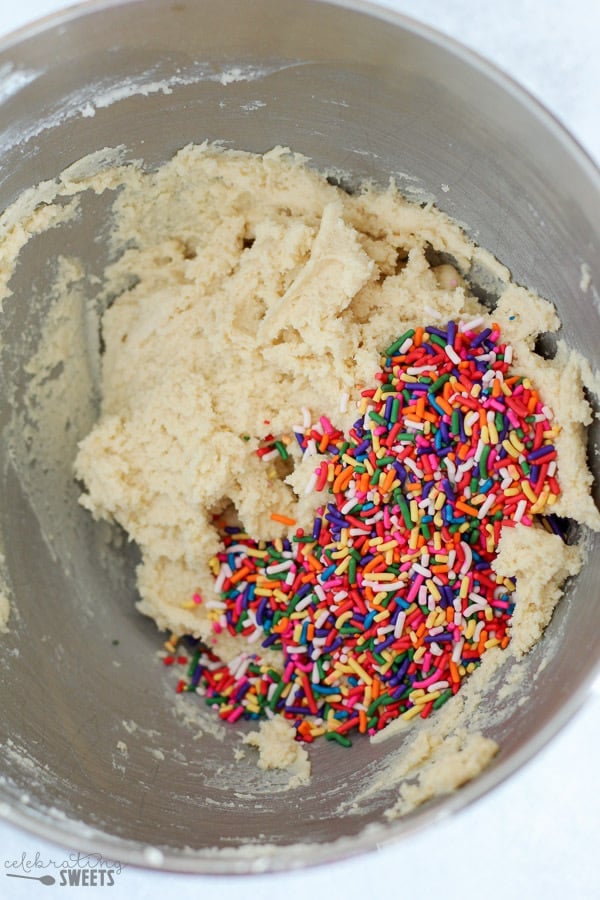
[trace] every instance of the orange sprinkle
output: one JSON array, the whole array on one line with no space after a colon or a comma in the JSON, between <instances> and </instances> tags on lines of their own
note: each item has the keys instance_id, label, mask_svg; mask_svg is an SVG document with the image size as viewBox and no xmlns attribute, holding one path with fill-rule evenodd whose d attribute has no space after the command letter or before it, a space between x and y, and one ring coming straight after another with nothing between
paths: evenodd
<instances>
[{"instance_id":1,"label":"orange sprinkle","mask_svg":"<svg viewBox=\"0 0 600 900\"><path fill-rule=\"evenodd\" d=\"M478 514L478 510L473 506L458 499L455 504L456 508L467 514L477 518Z\"/></svg>"},{"instance_id":2,"label":"orange sprinkle","mask_svg":"<svg viewBox=\"0 0 600 900\"><path fill-rule=\"evenodd\" d=\"M367 732L367 716L365 710L360 709L359 712L359 732L363 734Z\"/></svg>"},{"instance_id":3,"label":"orange sprinkle","mask_svg":"<svg viewBox=\"0 0 600 900\"><path fill-rule=\"evenodd\" d=\"M396 477L396 473L394 469L389 469L385 475L380 485L380 491L384 494L389 492Z\"/></svg>"},{"instance_id":4,"label":"orange sprinkle","mask_svg":"<svg viewBox=\"0 0 600 900\"><path fill-rule=\"evenodd\" d=\"M449 668L451 679L454 683L460 683L460 676L456 665L453 660L449 660Z\"/></svg>"},{"instance_id":5,"label":"orange sprinkle","mask_svg":"<svg viewBox=\"0 0 600 900\"><path fill-rule=\"evenodd\" d=\"M274 521L283 524L287 526L292 526L296 525L296 520L294 519L278 513L271 513L270 518Z\"/></svg>"},{"instance_id":6,"label":"orange sprinkle","mask_svg":"<svg viewBox=\"0 0 600 900\"><path fill-rule=\"evenodd\" d=\"M445 413L452 416L453 412L453 408L447 400L447 399L442 397L438 395L436 402L439 407L444 410Z\"/></svg>"},{"instance_id":7,"label":"orange sprinkle","mask_svg":"<svg viewBox=\"0 0 600 900\"><path fill-rule=\"evenodd\" d=\"M247 575L251 574L251 568L243 567L231 575L229 580L231 584L235 584L240 581L244 579Z\"/></svg>"},{"instance_id":8,"label":"orange sprinkle","mask_svg":"<svg viewBox=\"0 0 600 900\"><path fill-rule=\"evenodd\" d=\"M334 494L343 492L351 480L354 474L354 470L352 466L347 467L342 469L334 481L332 489Z\"/></svg>"},{"instance_id":9,"label":"orange sprinkle","mask_svg":"<svg viewBox=\"0 0 600 900\"><path fill-rule=\"evenodd\" d=\"M413 346L416 347L420 346L422 343L424 331L424 327L418 327L415 331L413 338Z\"/></svg>"}]
</instances>

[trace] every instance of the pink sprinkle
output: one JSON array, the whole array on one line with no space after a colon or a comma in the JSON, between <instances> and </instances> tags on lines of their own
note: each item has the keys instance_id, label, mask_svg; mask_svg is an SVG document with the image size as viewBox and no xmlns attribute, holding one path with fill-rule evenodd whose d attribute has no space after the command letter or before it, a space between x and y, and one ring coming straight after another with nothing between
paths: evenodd
<instances>
[{"instance_id":1,"label":"pink sprinkle","mask_svg":"<svg viewBox=\"0 0 600 900\"><path fill-rule=\"evenodd\" d=\"M419 574L414 580L408 593L406 598L406 602L410 604L413 602L417 595L420 588L424 581L424 576Z\"/></svg>"},{"instance_id":2,"label":"pink sprinkle","mask_svg":"<svg viewBox=\"0 0 600 900\"><path fill-rule=\"evenodd\" d=\"M239 706L230 712L226 719L230 723L235 723L242 715L245 709L241 706Z\"/></svg>"},{"instance_id":3,"label":"pink sprinkle","mask_svg":"<svg viewBox=\"0 0 600 900\"><path fill-rule=\"evenodd\" d=\"M435 683L435 681L440 680L440 677L443 673L443 669L437 668L434 673L427 678L419 681L415 680L412 685L413 688L420 687L425 688L431 684Z\"/></svg>"}]
</instances>

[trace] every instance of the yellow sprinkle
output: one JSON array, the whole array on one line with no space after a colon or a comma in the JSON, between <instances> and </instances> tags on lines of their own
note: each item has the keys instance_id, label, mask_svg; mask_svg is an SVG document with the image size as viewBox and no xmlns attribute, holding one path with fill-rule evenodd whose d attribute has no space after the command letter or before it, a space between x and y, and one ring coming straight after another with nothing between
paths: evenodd
<instances>
[{"instance_id":1,"label":"yellow sprinkle","mask_svg":"<svg viewBox=\"0 0 600 900\"><path fill-rule=\"evenodd\" d=\"M533 490L529 481L523 480L521 483L522 490L525 495L532 503L536 503L538 501L538 497Z\"/></svg>"},{"instance_id":2,"label":"yellow sprinkle","mask_svg":"<svg viewBox=\"0 0 600 900\"><path fill-rule=\"evenodd\" d=\"M510 431L509 438L510 442L520 454L525 450L525 447L518 437L515 431Z\"/></svg>"},{"instance_id":3,"label":"yellow sprinkle","mask_svg":"<svg viewBox=\"0 0 600 900\"><path fill-rule=\"evenodd\" d=\"M441 510L444 505L446 501L446 494L441 491L435 501L434 508L437 511Z\"/></svg>"},{"instance_id":4,"label":"yellow sprinkle","mask_svg":"<svg viewBox=\"0 0 600 900\"><path fill-rule=\"evenodd\" d=\"M297 625L294 629L293 635L293 639L294 643L299 644L302 631L302 625Z\"/></svg>"},{"instance_id":5,"label":"yellow sprinkle","mask_svg":"<svg viewBox=\"0 0 600 900\"><path fill-rule=\"evenodd\" d=\"M555 504L556 503L558 499L558 495L554 494L555 493L550 493L547 499L547 505L551 506Z\"/></svg>"},{"instance_id":6,"label":"yellow sprinkle","mask_svg":"<svg viewBox=\"0 0 600 900\"><path fill-rule=\"evenodd\" d=\"M427 587L430 593L434 598L438 602L441 598L441 594L435 582L431 579L427 579L426 582Z\"/></svg>"},{"instance_id":7,"label":"yellow sprinkle","mask_svg":"<svg viewBox=\"0 0 600 900\"><path fill-rule=\"evenodd\" d=\"M396 580L398 576L394 573L386 572L369 572L368 576L364 576L370 581L374 581L391 582Z\"/></svg>"},{"instance_id":8,"label":"yellow sprinkle","mask_svg":"<svg viewBox=\"0 0 600 900\"><path fill-rule=\"evenodd\" d=\"M181 604L181 609L191 610L196 608L197 604L192 600L193 601L187 601Z\"/></svg>"},{"instance_id":9,"label":"yellow sprinkle","mask_svg":"<svg viewBox=\"0 0 600 900\"><path fill-rule=\"evenodd\" d=\"M461 580L461 584L459 594L460 599L464 599L468 596L470 584L470 580L467 576L463 576Z\"/></svg>"},{"instance_id":10,"label":"yellow sprinkle","mask_svg":"<svg viewBox=\"0 0 600 900\"><path fill-rule=\"evenodd\" d=\"M255 591L255 596L262 597L268 597L272 596L273 592L272 590L265 589L261 588L257 588Z\"/></svg>"},{"instance_id":11,"label":"yellow sprinkle","mask_svg":"<svg viewBox=\"0 0 600 900\"><path fill-rule=\"evenodd\" d=\"M418 544L420 533L418 528L412 528L409 539L409 548L412 550L417 550Z\"/></svg>"},{"instance_id":12,"label":"yellow sprinkle","mask_svg":"<svg viewBox=\"0 0 600 900\"><path fill-rule=\"evenodd\" d=\"M413 523L417 523L421 516L421 511L418 506L416 500L410 500L410 512Z\"/></svg>"},{"instance_id":13,"label":"yellow sprinkle","mask_svg":"<svg viewBox=\"0 0 600 900\"><path fill-rule=\"evenodd\" d=\"M430 693L426 693L422 696L413 701L417 705L421 706L436 699L441 695L441 691L435 691Z\"/></svg>"},{"instance_id":14,"label":"yellow sprinkle","mask_svg":"<svg viewBox=\"0 0 600 900\"><path fill-rule=\"evenodd\" d=\"M383 610L382 610L373 617L373 621L375 622L379 622L389 618L390 612L389 614L389 610L385 609Z\"/></svg>"},{"instance_id":15,"label":"yellow sprinkle","mask_svg":"<svg viewBox=\"0 0 600 900\"><path fill-rule=\"evenodd\" d=\"M477 383L472 387L471 391L471 395L476 398L480 396L481 390L481 384Z\"/></svg>"},{"instance_id":16,"label":"yellow sprinkle","mask_svg":"<svg viewBox=\"0 0 600 900\"><path fill-rule=\"evenodd\" d=\"M246 546L245 550L245 554L248 556L258 558L264 558L268 555L266 550L260 550Z\"/></svg>"},{"instance_id":17,"label":"yellow sprinkle","mask_svg":"<svg viewBox=\"0 0 600 900\"><path fill-rule=\"evenodd\" d=\"M393 539L379 545L379 551L382 552L392 549L397 548L398 544L396 540Z\"/></svg>"},{"instance_id":18,"label":"yellow sprinkle","mask_svg":"<svg viewBox=\"0 0 600 900\"><path fill-rule=\"evenodd\" d=\"M486 425L481 428L481 439L485 445L490 443L490 439L489 430L487 425Z\"/></svg>"},{"instance_id":19,"label":"yellow sprinkle","mask_svg":"<svg viewBox=\"0 0 600 900\"><path fill-rule=\"evenodd\" d=\"M353 614L352 610L347 610L343 613L336 619L335 626L338 630L348 621L352 618Z\"/></svg>"},{"instance_id":20,"label":"yellow sprinkle","mask_svg":"<svg viewBox=\"0 0 600 900\"><path fill-rule=\"evenodd\" d=\"M420 714L421 710L419 706L414 706L400 715L405 720L410 720L414 718Z\"/></svg>"},{"instance_id":21,"label":"yellow sprinkle","mask_svg":"<svg viewBox=\"0 0 600 900\"><path fill-rule=\"evenodd\" d=\"M348 664L354 671L366 684L371 685L372 683L372 678L363 668L353 657L349 657Z\"/></svg>"},{"instance_id":22,"label":"yellow sprinkle","mask_svg":"<svg viewBox=\"0 0 600 900\"><path fill-rule=\"evenodd\" d=\"M516 486L518 487L513 487L506 489L504 493L507 497L514 496L515 496L521 493L521 489L520 486Z\"/></svg>"},{"instance_id":23,"label":"yellow sprinkle","mask_svg":"<svg viewBox=\"0 0 600 900\"><path fill-rule=\"evenodd\" d=\"M420 661L427 651L426 645L421 645L423 646L418 647L414 654L413 659L416 663Z\"/></svg>"},{"instance_id":24,"label":"yellow sprinkle","mask_svg":"<svg viewBox=\"0 0 600 900\"><path fill-rule=\"evenodd\" d=\"M351 558L350 554L348 553L335 569L335 574L340 575L344 573L348 568L350 564Z\"/></svg>"},{"instance_id":25,"label":"yellow sprinkle","mask_svg":"<svg viewBox=\"0 0 600 900\"><path fill-rule=\"evenodd\" d=\"M281 590L277 589L273 592L273 596L278 600L283 603L287 604L288 600L288 597Z\"/></svg>"},{"instance_id":26,"label":"yellow sprinkle","mask_svg":"<svg viewBox=\"0 0 600 900\"><path fill-rule=\"evenodd\" d=\"M333 551L331 554L331 559L343 559L349 555L349 549L347 546L342 548L339 550Z\"/></svg>"},{"instance_id":27,"label":"yellow sprinkle","mask_svg":"<svg viewBox=\"0 0 600 900\"><path fill-rule=\"evenodd\" d=\"M476 627L477 623L475 619L469 619L465 633L465 637L468 641L473 637Z\"/></svg>"},{"instance_id":28,"label":"yellow sprinkle","mask_svg":"<svg viewBox=\"0 0 600 900\"><path fill-rule=\"evenodd\" d=\"M543 490L536 502L532 506L530 512L533 515L541 513L549 500L550 494L550 489L548 485L546 485Z\"/></svg>"},{"instance_id":29,"label":"yellow sprinkle","mask_svg":"<svg viewBox=\"0 0 600 900\"><path fill-rule=\"evenodd\" d=\"M495 446L498 442L498 433L493 419L489 419L487 425L488 431L489 433L490 443Z\"/></svg>"},{"instance_id":30,"label":"yellow sprinkle","mask_svg":"<svg viewBox=\"0 0 600 900\"><path fill-rule=\"evenodd\" d=\"M394 552L391 548L390 550L386 551L385 556L385 561L387 566L391 566L393 564Z\"/></svg>"},{"instance_id":31,"label":"yellow sprinkle","mask_svg":"<svg viewBox=\"0 0 600 900\"><path fill-rule=\"evenodd\" d=\"M520 452L516 448L510 441L505 439L502 443L502 445L508 454L513 458L518 458Z\"/></svg>"}]
</instances>

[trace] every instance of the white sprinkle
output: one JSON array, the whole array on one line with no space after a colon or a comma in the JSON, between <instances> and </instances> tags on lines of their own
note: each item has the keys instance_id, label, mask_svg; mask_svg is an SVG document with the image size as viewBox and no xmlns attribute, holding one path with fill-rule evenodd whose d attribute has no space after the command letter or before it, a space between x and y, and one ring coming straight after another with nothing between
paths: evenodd
<instances>
[{"instance_id":1,"label":"white sprinkle","mask_svg":"<svg viewBox=\"0 0 600 900\"><path fill-rule=\"evenodd\" d=\"M315 621L315 630L320 630L329 617L329 610L323 610L319 615Z\"/></svg>"},{"instance_id":2,"label":"white sprinkle","mask_svg":"<svg viewBox=\"0 0 600 900\"><path fill-rule=\"evenodd\" d=\"M444 348L445 351L450 360L457 365L461 362L461 358L456 352L453 346L447 343Z\"/></svg>"},{"instance_id":3,"label":"white sprinkle","mask_svg":"<svg viewBox=\"0 0 600 900\"><path fill-rule=\"evenodd\" d=\"M463 332L472 331L477 329L484 324L484 318L480 316L473 319L466 323L460 322L459 327L459 331Z\"/></svg>"},{"instance_id":4,"label":"white sprinkle","mask_svg":"<svg viewBox=\"0 0 600 900\"><path fill-rule=\"evenodd\" d=\"M484 502L481 506L478 512L478 519L480 520L484 518L494 504L496 498L496 494L490 493Z\"/></svg>"},{"instance_id":5,"label":"white sprinkle","mask_svg":"<svg viewBox=\"0 0 600 900\"><path fill-rule=\"evenodd\" d=\"M461 546L463 550L465 557L464 561L461 567L459 574L464 575L468 572L471 567L472 563L472 552L470 546L464 542L461 542Z\"/></svg>"},{"instance_id":6,"label":"white sprinkle","mask_svg":"<svg viewBox=\"0 0 600 900\"><path fill-rule=\"evenodd\" d=\"M464 642L464 638L460 638L460 639L455 645L452 654L452 660L455 664L459 663L461 659Z\"/></svg>"},{"instance_id":7,"label":"white sprinkle","mask_svg":"<svg viewBox=\"0 0 600 900\"><path fill-rule=\"evenodd\" d=\"M300 612L310 606L313 601L313 593L309 594L298 602L295 607L295 611Z\"/></svg>"},{"instance_id":8,"label":"white sprinkle","mask_svg":"<svg viewBox=\"0 0 600 900\"><path fill-rule=\"evenodd\" d=\"M504 360L506 364L511 364L513 357L513 347L510 345L506 345L504 353Z\"/></svg>"},{"instance_id":9,"label":"white sprinkle","mask_svg":"<svg viewBox=\"0 0 600 900\"><path fill-rule=\"evenodd\" d=\"M280 563L279 563L268 566L264 570L266 574L278 574L282 572L287 571L291 567L292 563L291 561L285 561Z\"/></svg>"},{"instance_id":10,"label":"white sprinkle","mask_svg":"<svg viewBox=\"0 0 600 900\"><path fill-rule=\"evenodd\" d=\"M405 622L406 617L406 613L402 610L398 615L394 628L394 638L400 638L402 634Z\"/></svg>"},{"instance_id":11,"label":"white sprinkle","mask_svg":"<svg viewBox=\"0 0 600 900\"><path fill-rule=\"evenodd\" d=\"M308 430L311 426L311 415L309 409L303 406L302 410L303 416L303 425L304 431Z\"/></svg>"},{"instance_id":12,"label":"white sprinkle","mask_svg":"<svg viewBox=\"0 0 600 900\"><path fill-rule=\"evenodd\" d=\"M265 454L261 458L262 462L269 462L275 459L279 456L279 451L276 449L274 449Z\"/></svg>"},{"instance_id":13,"label":"white sprinkle","mask_svg":"<svg viewBox=\"0 0 600 900\"><path fill-rule=\"evenodd\" d=\"M448 681L444 680L440 680L431 684L427 687L428 692L434 692L440 690L445 690L450 686Z\"/></svg>"},{"instance_id":14,"label":"white sprinkle","mask_svg":"<svg viewBox=\"0 0 600 900\"><path fill-rule=\"evenodd\" d=\"M346 515L356 504L356 500L354 496L349 499L346 502L342 507L340 511L341 515Z\"/></svg>"},{"instance_id":15,"label":"white sprinkle","mask_svg":"<svg viewBox=\"0 0 600 900\"><path fill-rule=\"evenodd\" d=\"M422 565L418 563L413 563L412 569L416 572L425 577L430 578L432 574L431 570Z\"/></svg>"},{"instance_id":16,"label":"white sprinkle","mask_svg":"<svg viewBox=\"0 0 600 900\"><path fill-rule=\"evenodd\" d=\"M514 516L514 521L518 523L522 518L525 513L527 505L527 500L523 499L518 502L516 510Z\"/></svg>"},{"instance_id":17,"label":"white sprinkle","mask_svg":"<svg viewBox=\"0 0 600 900\"><path fill-rule=\"evenodd\" d=\"M342 392L340 396L339 410L341 414L347 412L348 406L349 396L347 392Z\"/></svg>"},{"instance_id":18,"label":"white sprinkle","mask_svg":"<svg viewBox=\"0 0 600 900\"><path fill-rule=\"evenodd\" d=\"M317 483L318 477L316 472L313 472L305 488L305 495L310 494L315 488Z\"/></svg>"}]
</instances>

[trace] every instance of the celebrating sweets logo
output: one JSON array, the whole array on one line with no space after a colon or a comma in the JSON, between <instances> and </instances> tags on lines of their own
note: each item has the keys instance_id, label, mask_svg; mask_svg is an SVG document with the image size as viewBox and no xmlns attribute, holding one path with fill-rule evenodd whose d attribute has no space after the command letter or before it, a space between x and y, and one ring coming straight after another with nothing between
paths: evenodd
<instances>
[{"instance_id":1,"label":"celebrating sweets logo","mask_svg":"<svg viewBox=\"0 0 600 900\"><path fill-rule=\"evenodd\" d=\"M101 887L111 887L115 885L116 879L122 872L124 867L119 861L106 859L100 853L82 853L74 850L63 860L44 859L38 850L33 857L24 851L18 859L5 860L4 865L7 877L31 880L47 886L55 885L70 887L88 886Z\"/></svg>"}]
</instances>

